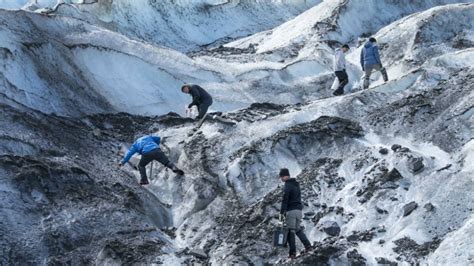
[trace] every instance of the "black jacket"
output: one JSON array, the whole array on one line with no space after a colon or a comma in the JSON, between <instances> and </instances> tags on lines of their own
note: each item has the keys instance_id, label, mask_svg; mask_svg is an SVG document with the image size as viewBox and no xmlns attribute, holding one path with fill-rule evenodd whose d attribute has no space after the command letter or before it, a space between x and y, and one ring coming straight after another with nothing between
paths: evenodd
<instances>
[{"instance_id":1,"label":"black jacket","mask_svg":"<svg viewBox=\"0 0 474 266\"><path fill-rule=\"evenodd\" d=\"M280 213L284 215L287 211L296 210L301 210L303 209L303 205L301 201L301 195L299 183L294 178L290 178L285 182L283 200L281 205L281 209Z\"/></svg>"},{"instance_id":2,"label":"black jacket","mask_svg":"<svg viewBox=\"0 0 474 266\"><path fill-rule=\"evenodd\" d=\"M212 104L212 98L210 94L205 90L201 87L197 85L191 85L190 88L189 92L193 98L193 100L191 104L189 104L189 107L193 107L191 106L196 105L198 106L202 103Z\"/></svg>"}]
</instances>

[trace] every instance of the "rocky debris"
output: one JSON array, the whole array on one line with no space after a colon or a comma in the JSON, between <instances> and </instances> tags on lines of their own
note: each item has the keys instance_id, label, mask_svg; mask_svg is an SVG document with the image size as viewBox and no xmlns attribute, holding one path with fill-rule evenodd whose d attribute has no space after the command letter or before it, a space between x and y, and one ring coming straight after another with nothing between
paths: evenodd
<instances>
[{"instance_id":1,"label":"rocky debris","mask_svg":"<svg viewBox=\"0 0 474 266\"><path fill-rule=\"evenodd\" d=\"M418 244L413 240L408 237L405 237L394 241L394 244L397 246L392 250L401 256L396 257L398 261L406 261L412 263L417 263L423 258L438 248L439 244L441 243L441 239L436 238L431 241L422 244Z\"/></svg>"},{"instance_id":2,"label":"rocky debris","mask_svg":"<svg viewBox=\"0 0 474 266\"><path fill-rule=\"evenodd\" d=\"M155 258L162 253L161 249L164 243L158 239L146 240L141 239L141 237L137 237L130 239L125 244L123 240L117 239L111 240L107 242L100 252L99 260L98 261L100 264L110 262L111 260L117 263L122 264L148 264L153 263Z\"/></svg>"},{"instance_id":3,"label":"rocky debris","mask_svg":"<svg viewBox=\"0 0 474 266\"><path fill-rule=\"evenodd\" d=\"M221 114L223 118L239 122L244 121L251 122L255 122L260 121L286 113L287 113L293 108L298 108L298 105L294 106L284 105L272 103L264 102L262 103L253 103L247 108L242 109L234 112L230 112L225 114Z\"/></svg>"},{"instance_id":4,"label":"rocky debris","mask_svg":"<svg viewBox=\"0 0 474 266\"><path fill-rule=\"evenodd\" d=\"M379 148L379 153L383 155L387 155L389 152L390 151L386 148L381 148L380 150Z\"/></svg>"},{"instance_id":5,"label":"rocky debris","mask_svg":"<svg viewBox=\"0 0 474 266\"><path fill-rule=\"evenodd\" d=\"M445 170L449 170L447 169L451 168L452 164L449 164L445 166L436 170L438 172L444 171Z\"/></svg>"},{"instance_id":6,"label":"rocky debris","mask_svg":"<svg viewBox=\"0 0 474 266\"><path fill-rule=\"evenodd\" d=\"M320 226L321 230L331 236L337 236L340 234L341 230L337 222L331 221L324 221Z\"/></svg>"},{"instance_id":7,"label":"rocky debris","mask_svg":"<svg viewBox=\"0 0 474 266\"><path fill-rule=\"evenodd\" d=\"M396 266L399 265L395 262L393 262L385 258L381 257L377 257L376 260L378 265L383 265Z\"/></svg>"},{"instance_id":8,"label":"rocky debris","mask_svg":"<svg viewBox=\"0 0 474 266\"><path fill-rule=\"evenodd\" d=\"M332 258L336 258L342 256L347 248L347 243L342 242L337 240L336 238L331 238L333 239L328 239L321 242L315 243L314 248L310 253L297 257L295 260L291 261L291 264L300 265L324 265Z\"/></svg>"},{"instance_id":9,"label":"rocky debris","mask_svg":"<svg viewBox=\"0 0 474 266\"><path fill-rule=\"evenodd\" d=\"M424 205L424 209L428 212L431 212L435 210L435 206L431 203L427 203Z\"/></svg>"},{"instance_id":10,"label":"rocky debris","mask_svg":"<svg viewBox=\"0 0 474 266\"><path fill-rule=\"evenodd\" d=\"M257 44L250 43L247 48L241 48L229 47L222 45L218 46L218 47L205 50L200 50L196 52L191 52L187 54L192 57L203 56L208 56L217 57L222 55L227 56L232 55L253 54L255 54Z\"/></svg>"},{"instance_id":11,"label":"rocky debris","mask_svg":"<svg viewBox=\"0 0 474 266\"><path fill-rule=\"evenodd\" d=\"M357 253L359 252L355 249L352 250L347 252L346 256L350 264L355 266L358 265L366 265L366 260L361 254Z\"/></svg>"},{"instance_id":12,"label":"rocky debris","mask_svg":"<svg viewBox=\"0 0 474 266\"><path fill-rule=\"evenodd\" d=\"M397 181L398 181L404 178L396 168L389 171L386 168L382 167L376 172L371 173L374 177L368 180L366 187L361 189L357 191L356 195L359 197L363 196L363 198L359 200L362 204L372 198L375 192L381 189L395 189L399 187Z\"/></svg>"},{"instance_id":13,"label":"rocky debris","mask_svg":"<svg viewBox=\"0 0 474 266\"><path fill-rule=\"evenodd\" d=\"M415 202L413 201L407 204L403 207L403 216L405 217L411 214L418 206L419 205Z\"/></svg>"},{"instance_id":14,"label":"rocky debris","mask_svg":"<svg viewBox=\"0 0 474 266\"><path fill-rule=\"evenodd\" d=\"M161 229L162 233L163 232L173 239L176 238L176 232L177 228L175 227L164 227L162 228Z\"/></svg>"},{"instance_id":15,"label":"rocky debris","mask_svg":"<svg viewBox=\"0 0 474 266\"><path fill-rule=\"evenodd\" d=\"M347 236L347 240L350 242L367 242L372 240L376 234L376 228L371 228L371 229L364 231L359 232L355 231L352 232L351 235Z\"/></svg>"},{"instance_id":16,"label":"rocky debris","mask_svg":"<svg viewBox=\"0 0 474 266\"><path fill-rule=\"evenodd\" d=\"M392 151L397 152L400 148L401 150L402 146L398 144L393 144L391 147Z\"/></svg>"},{"instance_id":17,"label":"rocky debris","mask_svg":"<svg viewBox=\"0 0 474 266\"><path fill-rule=\"evenodd\" d=\"M377 212L380 214L388 214L389 212L387 210L379 208L377 205L376 207L375 207Z\"/></svg>"},{"instance_id":18,"label":"rocky debris","mask_svg":"<svg viewBox=\"0 0 474 266\"><path fill-rule=\"evenodd\" d=\"M417 157L415 158L409 158L407 164L408 168L411 173L418 173L422 171L424 167L423 160L423 158L421 157Z\"/></svg>"},{"instance_id":19,"label":"rocky debris","mask_svg":"<svg viewBox=\"0 0 474 266\"><path fill-rule=\"evenodd\" d=\"M208 258L208 255L204 250L200 249L199 249L195 248L197 249L192 249L187 252L188 255L195 256L195 257L200 259L204 259L204 260Z\"/></svg>"}]
</instances>

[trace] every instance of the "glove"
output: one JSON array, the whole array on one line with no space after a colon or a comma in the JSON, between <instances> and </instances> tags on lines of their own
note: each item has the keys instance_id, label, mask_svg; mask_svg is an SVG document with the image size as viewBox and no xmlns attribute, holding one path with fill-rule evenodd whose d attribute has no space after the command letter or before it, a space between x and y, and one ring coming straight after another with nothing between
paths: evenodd
<instances>
[{"instance_id":1,"label":"glove","mask_svg":"<svg viewBox=\"0 0 474 266\"><path fill-rule=\"evenodd\" d=\"M279 221L284 222L285 218L286 220L286 215L284 214L279 214Z\"/></svg>"}]
</instances>

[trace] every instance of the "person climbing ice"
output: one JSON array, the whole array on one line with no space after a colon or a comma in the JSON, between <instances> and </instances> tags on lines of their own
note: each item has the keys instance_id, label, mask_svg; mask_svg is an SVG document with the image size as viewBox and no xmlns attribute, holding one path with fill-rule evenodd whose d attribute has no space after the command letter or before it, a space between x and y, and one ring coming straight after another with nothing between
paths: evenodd
<instances>
[{"instance_id":1,"label":"person climbing ice","mask_svg":"<svg viewBox=\"0 0 474 266\"><path fill-rule=\"evenodd\" d=\"M192 101L188 106L188 108L192 108L192 106L196 105L198 109L199 113L199 114L196 119L199 120L203 118L206 114L208 110L209 107L213 104L213 100L211 96L206 90L201 87L197 85L194 85L186 84L181 87L181 91L184 93L189 94L192 96Z\"/></svg>"},{"instance_id":2,"label":"person climbing ice","mask_svg":"<svg viewBox=\"0 0 474 266\"><path fill-rule=\"evenodd\" d=\"M160 144L161 138L158 136L146 135L139 138L135 141L119 164L119 168L120 167L127 163L130 159L135 153L139 153L141 157L138 167L141 177L140 184L145 185L149 184L148 179L146 173L146 165L155 160L159 162L176 173L180 175L184 175L184 172L175 166L160 149Z\"/></svg>"},{"instance_id":3,"label":"person climbing ice","mask_svg":"<svg viewBox=\"0 0 474 266\"><path fill-rule=\"evenodd\" d=\"M298 237L305 247L305 252L311 251L313 247L305 234L302 225L301 227L303 205L301 201L301 193L299 184L295 178L291 178L288 168L282 168L279 174L280 180L285 183L284 187L283 198L279 217L281 221L286 221L286 224L289 230L288 236L289 248L289 258L293 260L296 256L296 246L295 235Z\"/></svg>"},{"instance_id":4,"label":"person climbing ice","mask_svg":"<svg viewBox=\"0 0 474 266\"><path fill-rule=\"evenodd\" d=\"M361 51L360 60L361 65L362 69L365 73L364 85L364 89L367 89L369 87L370 79L371 74L373 70L380 71L382 74L384 82L388 82L388 77L387 73L385 69L382 65L380 58L379 51L377 44L377 40L372 36L364 45Z\"/></svg>"},{"instance_id":5,"label":"person climbing ice","mask_svg":"<svg viewBox=\"0 0 474 266\"><path fill-rule=\"evenodd\" d=\"M341 48L336 50L334 64L334 70L335 74L339 81L339 85L338 88L332 94L336 96L341 95L344 93L344 88L348 83L349 79L346 70L346 64L345 53L349 52L350 47L346 44L341 47Z\"/></svg>"}]
</instances>

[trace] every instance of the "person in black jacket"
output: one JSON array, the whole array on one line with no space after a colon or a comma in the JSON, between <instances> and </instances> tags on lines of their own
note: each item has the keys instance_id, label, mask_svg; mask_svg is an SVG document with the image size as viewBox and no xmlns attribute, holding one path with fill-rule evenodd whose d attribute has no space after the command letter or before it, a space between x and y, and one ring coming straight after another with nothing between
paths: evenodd
<instances>
[{"instance_id":1,"label":"person in black jacket","mask_svg":"<svg viewBox=\"0 0 474 266\"><path fill-rule=\"evenodd\" d=\"M288 169L284 168L281 169L279 174L281 181L285 182L284 188L283 199L281 205L280 220L285 220L289 230L288 240L289 244L289 258L293 260L296 256L296 251L295 234L296 234L305 247L305 252L311 251L312 247L310 242L306 236L303 229L301 225L303 205L301 201L301 195L299 183L297 182L295 178L290 178L290 174Z\"/></svg>"},{"instance_id":2,"label":"person in black jacket","mask_svg":"<svg viewBox=\"0 0 474 266\"><path fill-rule=\"evenodd\" d=\"M190 108L195 105L196 105L199 111L199 115L198 115L197 119L202 119L207 112L210 105L211 106L213 102L213 100L210 94L200 86L196 85L194 85L186 84L181 87L182 92L188 94L192 96L193 100L188 106L188 108Z\"/></svg>"}]
</instances>

